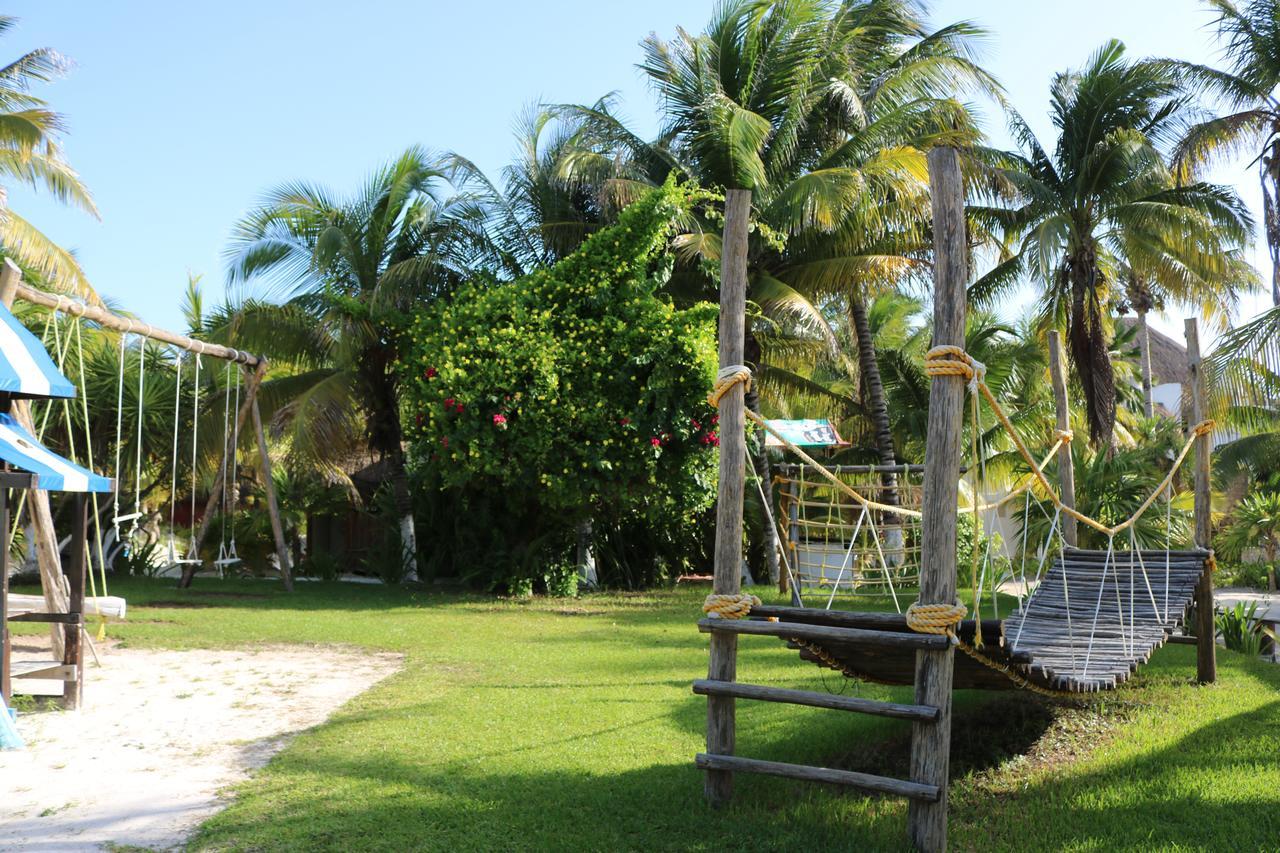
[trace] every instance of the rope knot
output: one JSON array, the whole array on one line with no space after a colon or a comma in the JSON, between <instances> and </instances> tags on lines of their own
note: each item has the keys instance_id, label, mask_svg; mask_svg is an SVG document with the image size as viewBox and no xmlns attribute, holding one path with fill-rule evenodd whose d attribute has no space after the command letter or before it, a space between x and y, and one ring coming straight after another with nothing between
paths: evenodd
<instances>
[{"instance_id":1,"label":"rope knot","mask_svg":"<svg viewBox=\"0 0 1280 853\"><path fill-rule=\"evenodd\" d=\"M1205 561L1206 570L1210 573L1216 572L1218 567L1215 555L1211 550Z\"/></svg>"},{"instance_id":2,"label":"rope knot","mask_svg":"<svg viewBox=\"0 0 1280 853\"><path fill-rule=\"evenodd\" d=\"M1215 422L1211 419L1206 419L1195 426L1192 431L1194 436L1199 437L1209 435L1215 427Z\"/></svg>"},{"instance_id":3,"label":"rope knot","mask_svg":"<svg viewBox=\"0 0 1280 853\"><path fill-rule=\"evenodd\" d=\"M925 373L931 377L948 376L959 376L965 379L971 392L976 393L979 385L984 382L987 369L985 365L968 354L962 347L953 345L940 345L932 348L926 354L924 364Z\"/></svg>"},{"instance_id":4,"label":"rope knot","mask_svg":"<svg viewBox=\"0 0 1280 853\"><path fill-rule=\"evenodd\" d=\"M1074 435L1073 431L1069 429L1060 429L1055 431L1055 437L1061 444L1069 444L1073 441Z\"/></svg>"},{"instance_id":5,"label":"rope knot","mask_svg":"<svg viewBox=\"0 0 1280 853\"><path fill-rule=\"evenodd\" d=\"M713 618L739 619L744 618L750 613L752 607L760 605L761 601L757 596L749 594L711 594L706 597L703 606L703 612Z\"/></svg>"},{"instance_id":6,"label":"rope knot","mask_svg":"<svg viewBox=\"0 0 1280 853\"><path fill-rule=\"evenodd\" d=\"M749 368L744 365L730 365L719 369L716 380L712 390L707 398L709 404L713 407L717 407L722 397L737 384L744 383L744 393L752 387L752 374Z\"/></svg>"},{"instance_id":7,"label":"rope knot","mask_svg":"<svg viewBox=\"0 0 1280 853\"><path fill-rule=\"evenodd\" d=\"M967 614L967 608L957 600L956 604L922 604L918 601L909 606L906 617L908 627L914 632L949 636L953 642L957 642L956 629Z\"/></svg>"}]
</instances>

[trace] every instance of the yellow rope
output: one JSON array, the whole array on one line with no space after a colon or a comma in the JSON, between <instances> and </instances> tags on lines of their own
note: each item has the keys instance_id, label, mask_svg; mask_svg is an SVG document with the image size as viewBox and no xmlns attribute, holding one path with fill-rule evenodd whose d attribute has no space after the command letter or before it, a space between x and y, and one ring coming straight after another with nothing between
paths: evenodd
<instances>
[{"instance_id":1,"label":"yellow rope","mask_svg":"<svg viewBox=\"0 0 1280 853\"><path fill-rule=\"evenodd\" d=\"M756 595L736 593L734 594L711 594L706 597L703 606L704 613L713 618L738 619L744 618L749 615L752 607L761 605L761 601Z\"/></svg>"},{"instance_id":2,"label":"yellow rope","mask_svg":"<svg viewBox=\"0 0 1280 853\"><path fill-rule=\"evenodd\" d=\"M740 383L744 385L744 393L750 389L752 384L752 375L750 369L744 365L731 365L720 369L712 390L707 399L709 404L713 407L718 407L721 399L726 393L736 385Z\"/></svg>"},{"instance_id":3,"label":"yellow rope","mask_svg":"<svg viewBox=\"0 0 1280 853\"><path fill-rule=\"evenodd\" d=\"M939 346L930 350L925 356L925 372L931 376L959 376L968 380L980 391L1013 441L1018 452L1032 468L1032 473L1042 486L1051 502L1063 513L1091 527L1104 535L1113 536L1133 526L1168 487L1198 438L1209 434L1215 426L1210 419L1197 424L1175 460L1164 480L1128 519L1114 526L1109 526L1063 504L1040 469L1003 409L983 379L985 368L958 346Z\"/></svg>"},{"instance_id":4,"label":"yellow rope","mask_svg":"<svg viewBox=\"0 0 1280 853\"><path fill-rule=\"evenodd\" d=\"M956 630L967 614L967 608L958 601L954 604L922 604L917 601L910 605L906 613L907 626L915 632L949 636L954 641L958 641Z\"/></svg>"}]
</instances>

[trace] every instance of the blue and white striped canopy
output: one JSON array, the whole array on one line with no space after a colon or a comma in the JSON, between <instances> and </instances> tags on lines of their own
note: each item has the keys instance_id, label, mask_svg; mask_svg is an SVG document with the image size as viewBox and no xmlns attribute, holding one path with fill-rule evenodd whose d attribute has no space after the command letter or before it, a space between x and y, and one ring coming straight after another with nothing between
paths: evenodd
<instances>
[{"instance_id":1,"label":"blue and white striped canopy","mask_svg":"<svg viewBox=\"0 0 1280 853\"><path fill-rule=\"evenodd\" d=\"M76 396L75 386L63 376L38 339L4 306L0 304L0 393L26 398L72 398Z\"/></svg>"},{"instance_id":2,"label":"blue and white striped canopy","mask_svg":"<svg viewBox=\"0 0 1280 853\"><path fill-rule=\"evenodd\" d=\"M35 488L50 491L83 492L113 492L113 483L111 479L94 473L71 462L44 447L9 414L0 412L0 459L23 471L36 475Z\"/></svg>"}]
</instances>

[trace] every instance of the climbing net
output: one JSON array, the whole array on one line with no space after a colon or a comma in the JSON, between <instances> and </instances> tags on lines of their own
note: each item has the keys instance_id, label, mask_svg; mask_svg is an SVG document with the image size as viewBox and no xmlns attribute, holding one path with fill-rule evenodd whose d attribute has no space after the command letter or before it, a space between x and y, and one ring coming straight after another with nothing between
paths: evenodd
<instances>
[{"instance_id":1,"label":"climbing net","mask_svg":"<svg viewBox=\"0 0 1280 853\"><path fill-rule=\"evenodd\" d=\"M922 486L919 467L836 466L826 469L845 486L840 489L809 464L787 464L775 468L774 484L780 507L777 520L782 547L786 549L793 582L801 593L816 594L829 609L836 597L873 597L890 599L899 612L911 601L919 582L920 550L919 510ZM869 498L864 504L852 499L849 490ZM907 514L887 508L894 506L911 511Z\"/></svg>"}]
</instances>

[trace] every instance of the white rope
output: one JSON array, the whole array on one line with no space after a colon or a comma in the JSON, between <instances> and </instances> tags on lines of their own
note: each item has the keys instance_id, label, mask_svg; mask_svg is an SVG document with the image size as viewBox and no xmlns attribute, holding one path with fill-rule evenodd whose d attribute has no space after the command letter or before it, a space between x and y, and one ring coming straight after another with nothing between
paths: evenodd
<instances>
[{"instance_id":1,"label":"white rope","mask_svg":"<svg viewBox=\"0 0 1280 853\"><path fill-rule=\"evenodd\" d=\"M123 415L124 373L127 332L120 334L119 372L118 383L116 432L115 441L115 459L113 471L117 480L117 485L113 498L113 524L117 541L121 538L119 525L120 509L120 495L122 483L121 468L121 457L123 437ZM130 329L132 324L130 320Z\"/></svg>"},{"instance_id":2,"label":"white rope","mask_svg":"<svg viewBox=\"0 0 1280 853\"><path fill-rule=\"evenodd\" d=\"M176 560L175 532L176 516L178 449L179 430L181 406L181 389L183 350L177 350L175 362L175 405L174 410L172 447L170 463L171 467L170 509L169 524L169 545L170 555Z\"/></svg>"},{"instance_id":3,"label":"white rope","mask_svg":"<svg viewBox=\"0 0 1280 853\"><path fill-rule=\"evenodd\" d=\"M138 529L138 522L141 517L141 480L143 453L144 406L145 386L145 356L146 338L141 338L139 349L139 373L137 415L137 440L135 474L135 516L132 520L131 535Z\"/></svg>"},{"instance_id":4,"label":"white rope","mask_svg":"<svg viewBox=\"0 0 1280 853\"><path fill-rule=\"evenodd\" d=\"M896 612L902 613L900 603L896 594L896 590L885 559L877 527L873 518L869 520L868 526L875 544L881 567L885 577L895 608Z\"/></svg>"},{"instance_id":5,"label":"white rope","mask_svg":"<svg viewBox=\"0 0 1280 853\"><path fill-rule=\"evenodd\" d=\"M852 553L856 543L857 536L868 513L867 507L863 504L859 517L855 526L839 572L835 581L825 609L830 610L842 579L845 571L850 565L852 558Z\"/></svg>"},{"instance_id":6,"label":"white rope","mask_svg":"<svg viewBox=\"0 0 1280 853\"><path fill-rule=\"evenodd\" d=\"M191 454L191 492L190 499L191 507L190 520L192 531L188 553L188 559L195 560L199 557L196 553L195 528L197 493L198 428L200 411L199 407L200 389L200 374L202 363L201 353L197 353L195 357L192 412L193 424Z\"/></svg>"},{"instance_id":7,"label":"white rope","mask_svg":"<svg viewBox=\"0 0 1280 853\"><path fill-rule=\"evenodd\" d=\"M748 453L747 458L752 471L766 516L767 522L775 532L775 536L778 543L778 553L793 589L797 589L797 598L799 594L798 589L795 585L796 581L786 554L786 547L782 544L781 533L780 529L775 521L771 506L764 492L762 479L756 471L752 454Z\"/></svg>"},{"instance_id":8,"label":"white rope","mask_svg":"<svg viewBox=\"0 0 1280 853\"><path fill-rule=\"evenodd\" d=\"M1087 647L1084 665L1081 676L1082 681L1086 679L1091 658L1100 612L1102 598L1105 591L1105 584L1113 553L1113 543L1114 535L1109 535L1108 543L1099 590ZM1064 588L1066 579L1066 564L1064 560L1063 564L1064 574Z\"/></svg>"}]
</instances>

